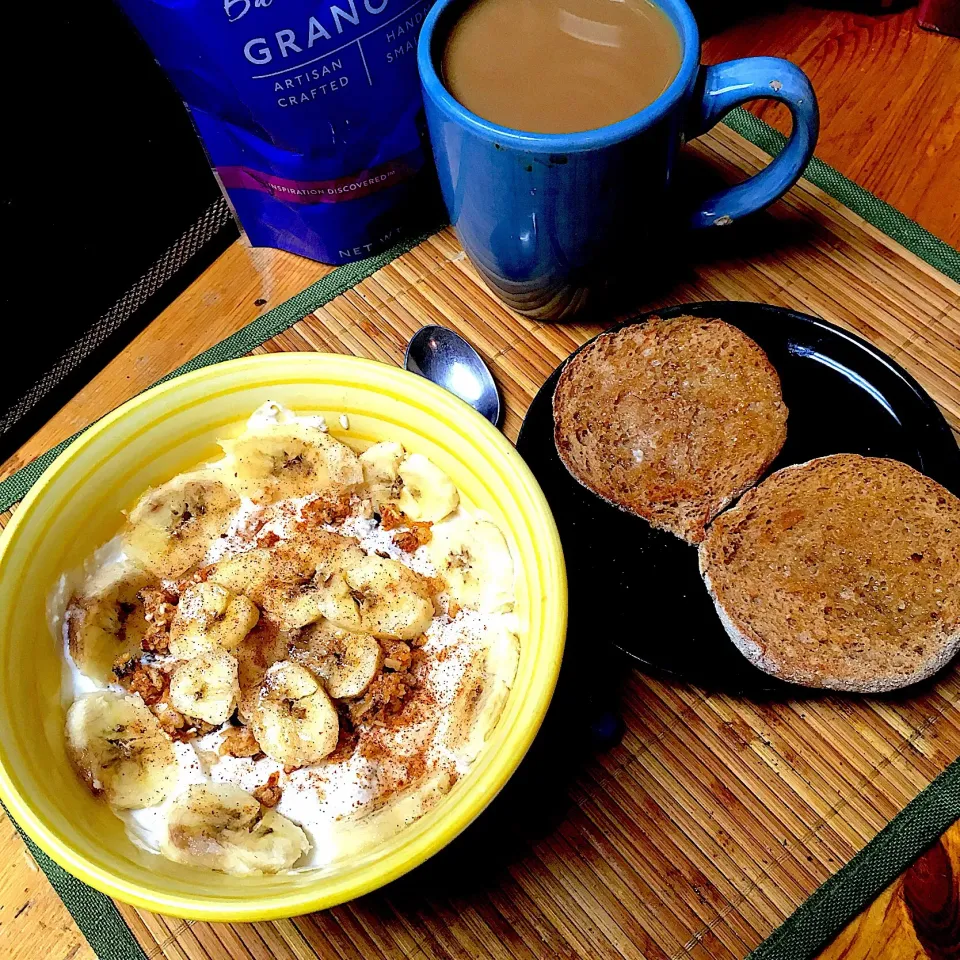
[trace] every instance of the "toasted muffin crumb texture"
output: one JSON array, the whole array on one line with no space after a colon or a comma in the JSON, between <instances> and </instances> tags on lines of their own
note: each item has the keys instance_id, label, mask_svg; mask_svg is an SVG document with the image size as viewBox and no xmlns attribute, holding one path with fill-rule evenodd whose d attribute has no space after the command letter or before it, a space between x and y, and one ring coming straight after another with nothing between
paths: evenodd
<instances>
[{"instance_id":1,"label":"toasted muffin crumb texture","mask_svg":"<svg viewBox=\"0 0 960 960\"><path fill-rule=\"evenodd\" d=\"M553 396L556 449L567 468L579 482L612 503L688 541L700 542L710 519L758 480L782 447L786 436L787 407L783 403L778 376L762 349L739 329L719 320L686 316L667 320L656 318L599 337L567 363Z\"/></svg>"},{"instance_id":2,"label":"toasted muffin crumb texture","mask_svg":"<svg viewBox=\"0 0 960 960\"><path fill-rule=\"evenodd\" d=\"M943 666L960 647L960 500L936 482L899 461L839 454L780 470L742 498L738 505L715 520L699 550L700 568L728 634L755 666L786 680L810 686L864 692L895 689L926 678Z\"/></svg>"}]
</instances>

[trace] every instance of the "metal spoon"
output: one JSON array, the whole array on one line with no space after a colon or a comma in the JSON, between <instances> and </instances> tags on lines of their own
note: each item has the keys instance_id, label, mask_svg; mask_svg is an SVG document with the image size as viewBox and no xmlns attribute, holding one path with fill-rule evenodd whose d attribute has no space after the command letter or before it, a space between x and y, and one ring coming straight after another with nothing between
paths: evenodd
<instances>
[{"instance_id":1,"label":"metal spoon","mask_svg":"<svg viewBox=\"0 0 960 960\"><path fill-rule=\"evenodd\" d=\"M407 347L404 362L405 369L438 384L477 410L497 427L501 416L501 398L489 369L475 349L457 333L442 326L430 325L423 327L414 334Z\"/></svg>"}]
</instances>

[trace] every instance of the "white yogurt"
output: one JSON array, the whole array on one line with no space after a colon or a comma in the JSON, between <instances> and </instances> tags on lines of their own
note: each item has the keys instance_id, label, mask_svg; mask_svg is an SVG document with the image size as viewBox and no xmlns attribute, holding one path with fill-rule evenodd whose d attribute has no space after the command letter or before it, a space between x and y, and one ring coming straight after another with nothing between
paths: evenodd
<instances>
[{"instance_id":1,"label":"white yogurt","mask_svg":"<svg viewBox=\"0 0 960 960\"><path fill-rule=\"evenodd\" d=\"M277 772L282 795L276 810L303 828L312 845L296 869L315 869L366 850L421 815L469 769L500 712L516 670L518 625L514 613L484 614L463 610L452 620L447 614L446 597L439 597L439 610L426 633L427 668L419 690L428 690L436 707L422 722L394 731L382 726L374 735L379 755L369 756L358 750L346 759L326 761L285 774L280 764L266 756L258 760L218 755L226 727L187 743L174 743L178 767L175 786L164 803L142 810L118 811L131 840L145 850L158 853L170 803L191 785L204 782L231 783L251 792ZM121 689L118 685L98 683L81 672L70 657L66 637L65 611L71 596L80 591L87 593L123 574L131 565L118 536L96 551L81 570L63 575L48 601L48 620L55 635L63 638L65 663L63 691L66 702L99 689ZM263 507L244 497L225 535L212 545L204 561L210 563L255 547L256 537L269 532L288 539L304 505L315 497L302 497ZM373 519L364 516L358 502L356 514L325 528L357 539L366 553L380 552L428 577L436 572L424 546L408 555L393 543L393 531L386 531ZM464 732L455 721L458 693L467 671L481 669L489 683L470 729ZM297 417L274 402L266 402L250 418L249 427L293 421L327 430L323 417ZM383 801L382 788L402 777L414 758L422 758L424 770L418 782ZM157 665L170 664L173 658L159 658ZM455 515L468 513L461 506Z\"/></svg>"}]
</instances>

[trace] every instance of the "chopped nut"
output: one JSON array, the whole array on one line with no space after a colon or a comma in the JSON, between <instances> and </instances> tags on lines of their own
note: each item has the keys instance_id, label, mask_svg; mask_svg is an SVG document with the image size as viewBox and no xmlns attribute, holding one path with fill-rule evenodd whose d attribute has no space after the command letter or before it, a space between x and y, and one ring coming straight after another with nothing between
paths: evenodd
<instances>
[{"instance_id":1,"label":"chopped nut","mask_svg":"<svg viewBox=\"0 0 960 960\"><path fill-rule=\"evenodd\" d=\"M403 669L407 669L411 662L411 648L406 642L387 639L383 639L380 641L384 654L384 665L394 670ZM399 666L390 666L391 662L397 663Z\"/></svg>"},{"instance_id":2,"label":"chopped nut","mask_svg":"<svg viewBox=\"0 0 960 960\"><path fill-rule=\"evenodd\" d=\"M114 672L121 684L133 694L139 694L145 703L149 706L159 703L163 698L169 686L169 678L167 674L155 667L146 665L139 661L129 670L129 660L123 667L122 673L117 672L118 668L114 666Z\"/></svg>"},{"instance_id":3,"label":"chopped nut","mask_svg":"<svg viewBox=\"0 0 960 960\"><path fill-rule=\"evenodd\" d=\"M163 729L171 738L180 740L189 738L189 731L190 723L185 716L171 706L169 699L169 690L167 690L159 701L150 707Z\"/></svg>"},{"instance_id":4,"label":"chopped nut","mask_svg":"<svg viewBox=\"0 0 960 960\"><path fill-rule=\"evenodd\" d=\"M144 617L149 625L141 641L142 650L166 655L169 649L169 639L170 625L176 612L178 599L177 594L162 588L156 589L146 588L141 590L139 596L144 606Z\"/></svg>"},{"instance_id":5,"label":"chopped nut","mask_svg":"<svg viewBox=\"0 0 960 960\"><path fill-rule=\"evenodd\" d=\"M382 528L387 531L403 526L409 526L409 520L405 514L394 504L388 502L383 504L380 510L381 524Z\"/></svg>"},{"instance_id":6,"label":"chopped nut","mask_svg":"<svg viewBox=\"0 0 960 960\"><path fill-rule=\"evenodd\" d=\"M400 531L393 536L393 543L402 551L408 553L413 553L419 548L420 543L416 535L413 531Z\"/></svg>"},{"instance_id":7,"label":"chopped nut","mask_svg":"<svg viewBox=\"0 0 960 960\"><path fill-rule=\"evenodd\" d=\"M416 534L421 545L425 545L431 542L432 538L432 523L428 521L414 522L412 529Z\"/></svg>"},{"instance_id":8,"label":"chopped nut","mask_svg":"<svg viewBox=\"0 0 960 960\"><path fill-rule=\"evenodd\" d=\"M351 507L348 499L332 500L320 497L305 504L300 511L305 521L320 524L333 524L343 520L351 513Z\"/></svg>"},{"instance_id":9,"label":"chopped nut","mask_svg":"<svg viewBox=\"0 0 960 960\"><path fill-rule=\"evenodd\" d=\"M396 671L400 669L402 665L398 660L391 658L385 658L383 664L385 668Z\"/></svg>"},{"instance_id":10,"label":"chopped nut","mask_svg":"<svg viewBox=\"0 0 960 960\"><path fill-rule=\"evenodd\" d=\"M219 755L224 756L254 758L262 754L260 747L250 727L246 726L230 727L227 731L224 739L219 748Z\"/></svg>"},{"instance_id":11,"label":"chopped nut","mask_svg":"<svg viewBox=\"0 0 960 960\"><path fill-rule=\"evenodd\" d=\"M432 524L428 522L413 521L409 523L410 529L406 531L401 531L394 535L393 543L406 553L413 553L421 546L429 543L432 538Z\"/></svg>"},{"instance_id":12,"label":"chopped nut","mask_svg":"<svg viewBox=\"0 0 960 960\"><path fill-rule=\"evenodd\" d=\"M278 785L279 779L279 772L274 772L269 776L268 781L264 784L255 788L252 792L253 797L257 799L263 806L270 808L275 807L280 801L282 794L282 788Z\"/></svg>"},{"instance_id":13,"label":"chopped nut","mask_svg":"<svg viewBox=\"0 0 960 960\"><path fill-rule=\"evenodd\" d=\"M258 547L269 549L281 540L280 536L275 531L267 531L258 537L257 542Z\"/></svg>"},{"instance_id":14,"label":"chopped nut","mask_svg":"<svg viewBox=\"0 0 960 960\"><path fill-rule=\"evenodd\" d=\"M356 724L362 721L373 724L383 721L387 717L400 713L403 709L406 698L416 685L416 679L408 671L382 672L371 684L361 698L347 703L348 714L352 723Z\"/></svg>"},{"instance_id":15,"label":"chopped nut","mask_svg":"<svg viewBox=\"0 0 960 960\"><path fill-rule=\"evenodd\" d=\"M156 630L158 631L148 631L141 640L141 646L144 651L165 655L169 650L169 631Z\"/></svg>"}]
</instances>

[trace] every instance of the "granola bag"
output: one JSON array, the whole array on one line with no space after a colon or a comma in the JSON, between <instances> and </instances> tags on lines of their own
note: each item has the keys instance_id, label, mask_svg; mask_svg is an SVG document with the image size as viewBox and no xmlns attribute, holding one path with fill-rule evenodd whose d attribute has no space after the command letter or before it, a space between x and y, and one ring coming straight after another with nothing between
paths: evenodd
<instances>
[{"instance_id":1,"label":"granola bag","mask_svg":"<svg viewBox=\"0 0 960 960\"><path fill-rule=\"evenodd\" d=\"M221 186L253 245L279 247L326 263L344 263L372 254L394 242L417 202L422 182L431 177L416 62L418 31L433 0L275 0L117 0L149 45L184 100Z\"/></svg>"}]
</instances>

